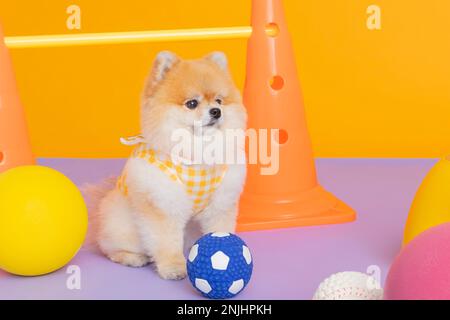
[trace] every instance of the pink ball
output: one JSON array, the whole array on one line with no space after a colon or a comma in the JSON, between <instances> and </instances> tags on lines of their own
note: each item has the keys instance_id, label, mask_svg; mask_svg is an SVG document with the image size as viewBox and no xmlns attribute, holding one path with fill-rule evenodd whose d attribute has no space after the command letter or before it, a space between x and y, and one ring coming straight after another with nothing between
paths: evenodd
<instances>
[{"instance_id":1,"label":"pink ball","mask_svg":"<svg viewBox=\"0 0 450 320\"><path fill-rule=\"evenodd\" d=\"M386 281L385 292L385 299L390 300L450 300L450 222L430 229L424 232L418 236L405 247L396 258L391 268Z\"/></svg>"}]
</instances>

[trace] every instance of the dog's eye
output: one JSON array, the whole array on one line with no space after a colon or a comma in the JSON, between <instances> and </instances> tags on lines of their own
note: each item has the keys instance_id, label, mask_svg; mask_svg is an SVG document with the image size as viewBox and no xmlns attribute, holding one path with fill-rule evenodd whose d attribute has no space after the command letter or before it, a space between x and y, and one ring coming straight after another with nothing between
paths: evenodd
<instances>
[{"instance_id":1,"label":"dog's eye","mask_svg":"<svg viewBox=\"0 0 450 320\"><path fill-rule=\"evenodd\" d=\"M185 103L185 105L187 108L192 110L197 108L199 104L199 101L195 99L191 100L190 100Z\"/></svg>"},{"instance_id":2,"label":"dog's eye","mask_svg":"<svg viewBox=\"0 0 450 320\"><path fill-rule=\"evenodd\" d=\"M224 104L223 103L223 100L221 99L216 99L216 103L220 105Z\"/></svg>"}]
</instances>

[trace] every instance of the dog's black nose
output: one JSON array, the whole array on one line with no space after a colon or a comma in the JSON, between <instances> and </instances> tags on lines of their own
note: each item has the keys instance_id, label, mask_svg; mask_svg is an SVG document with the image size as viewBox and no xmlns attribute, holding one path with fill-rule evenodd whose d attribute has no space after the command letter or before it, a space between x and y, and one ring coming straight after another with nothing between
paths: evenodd
<instances>
[{"instance_id":1,"label":"dog's black nose","mask_svg":"<svg viewBox=\"0 0 450 320\"><path fill-rule=\"evenodd\" d=\"M222 115L222 113L221 109L217 108L214 108L210 110L210 114L213 119L220 119Z\"/></svg>"}]
</instances>

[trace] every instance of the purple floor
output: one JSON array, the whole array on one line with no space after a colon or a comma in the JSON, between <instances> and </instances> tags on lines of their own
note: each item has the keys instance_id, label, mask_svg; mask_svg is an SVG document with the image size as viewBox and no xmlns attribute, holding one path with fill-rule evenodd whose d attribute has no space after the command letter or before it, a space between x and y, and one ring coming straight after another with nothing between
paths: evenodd
<instances>
[{"instance_id":1,"label":"purple floor","mask_svg":"<svg viewBox=\"0 0 450 320\"><path fill-rule=\"evenodd\" d=\"M319 283L330 274L341 271L366 271L370 265L379 266L383 284L390 264L400 248L404 223L413 197L420 183L435 161L431 160L318 160L318 173L323 185L357 210L358 221L350 224L248 233L240 234L252 250L255 264L254 275L248 287L238 298L243 299L311 299ZM48 276L33 278L16 277L0 272L0 299L200 299L187 280L175 282L161 280L150 267L135 269L120 266L85 248L76 257L70 264L81 267L81 290L70 291L66 286L68 275L65 268ZM44 160L40 163L64 172L78 184L97 181L102 178L119 172L123 161L119 160Z\"/></svg>"}]
</instances>

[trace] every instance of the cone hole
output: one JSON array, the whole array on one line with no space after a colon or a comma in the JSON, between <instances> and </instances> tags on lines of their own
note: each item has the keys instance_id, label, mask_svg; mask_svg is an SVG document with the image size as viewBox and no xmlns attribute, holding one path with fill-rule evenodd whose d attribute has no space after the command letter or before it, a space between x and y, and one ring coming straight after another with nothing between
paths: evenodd
<instances>
[{"instance_id":1,"label":"cone hole","mask_svg":"<svg viewBox=\"0 0 450 320\"><path fill-rule=\"evenodd\" d=\"M0 165L2 165L4 163L5 157L4 153L1 151L0 152Z\"/></svg>"},{"instance_id":2,"label":"cone hole","mask_svg":"<svg viewBox=\"0 0 450 320\"><path fill-rule=\"evenodd\" d=\"M266 25L266 32L269 37L277 37L279 35L280 31L279 25L276 23L270 23Z\"/></svg>"},{"instance_id":3,"label":"cone hole","mask_svg":"<svg viewBox=\"0 0 450 320\"><path fill-rule=\"evenodd\" d=\"M280 129L279 132L278 137L276 137L276 140L279 145L283 145L287 143L289 139L289 135L287 131L288 130Z\"/></svg>"},{"instance_id":4,"label":"cone hole","mask_svg":"<svg viewBox=\"0 0 450 320\"><path fill-rule=\"evenodd\" d=\"M270 86L273 90L278 91L282 90L284 87L285 83L284 78L279 75L274 75L270 80Z\"/></svg>"}]
</instances>

